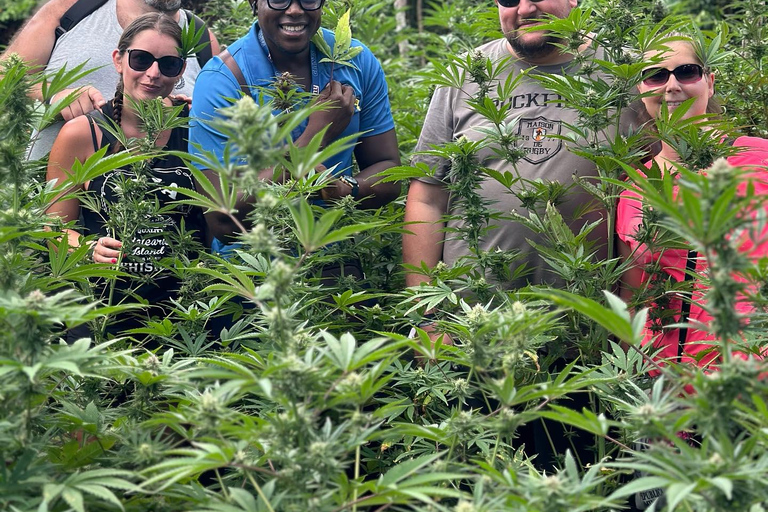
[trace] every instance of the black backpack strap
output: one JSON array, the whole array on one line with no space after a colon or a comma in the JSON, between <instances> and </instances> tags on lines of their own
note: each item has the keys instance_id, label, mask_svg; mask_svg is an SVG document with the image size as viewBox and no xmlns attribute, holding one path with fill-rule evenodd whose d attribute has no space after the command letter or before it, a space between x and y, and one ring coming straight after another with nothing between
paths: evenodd
<instances>
[{"instance_id":1,"label":"black backpack strap","mask_svg":"<svg viewBox=\"0 0 768 512\"><path fill-rule=\"evenodd\" d=\"M62 35L70 30L86 17L105 4L108 0L77 0L62 16L59 21L59 25L55 30L55 40L53 45Z\"/></svg>"},{"instance_id":2,"label":"black backpack strap","mask_svg":"<svg viewBox=\"0 0 768 512\"><path fill-rule=\"evenodd\" d=\"M684 281L687 282L693 279L698 257L698 252L694 250L689 250L687 256ZM687 341L688 327L679 327L678 346L678 362L682 362L682 357L684 353L684 345ZM692 298L686 301L683 297L682 302L679 323L687 323L689 320Z\"/></svg>"},{"instance_id":3,"label":"black backpack strap","mask_svg":"<svg viewBox=\"0 0 768 512\"><path fill-rule=\"evenodd\" d=\"M246 96L250 96L250 91L241 69L234 59L230 52L228 50L224 50L219 55L219 57L231 72L239 84L241 89Z\"/></svg>"},{"instance_id":4,"label":"black backpack strap","mask_svg":"<svg viewBox=\"0 0 768 512\"><path fill-rule=\"evenodd\" d=\"M196 57L201 69L213 56L212 52L210 35L205 22L200 18L189 10L187 9L183 9L187 19L188 24L192 24L196 33L202 28L203 30L199 44L206 44L200 51L196 53Z\"/></svg>"}]
</instances>

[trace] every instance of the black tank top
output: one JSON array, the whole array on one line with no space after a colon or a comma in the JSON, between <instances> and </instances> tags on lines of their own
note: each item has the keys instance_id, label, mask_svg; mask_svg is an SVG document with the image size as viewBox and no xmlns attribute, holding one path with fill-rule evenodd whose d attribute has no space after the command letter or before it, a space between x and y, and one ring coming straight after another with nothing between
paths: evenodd
<instances>
[{"instance_id":1,"label":"black tank top","mask_svg":"<svg viewBox=\"0 0 768 512\"><path fill-rule=\"evenodd\" d=\"M149 186L143 199L135 204L134 218L123 222L131 225L129 231L133 233L129 240L121 239L121 233L110 231L107 221L116 205L122 200L120 191L130 179L135 183L136 175L131 169L116 169L94 179L88 184L87 193L91 204L98 204L98 212L84 205L80 208L86 234L119 238L123 243L123 258L120 270L131 275L131 279L118 279L111 304L134 300L127 297L132 293L147 301L151 308L138 314L145 319L155 315L166 316L161 305L176 295L181 284L178 278L159 264L161 259L182 255L194 260L196 254L173 254L182 224L185 232L194 232L193 236L201 245L204 241L204 218L201 208L173 203L185 197L177 191L182 188L195 189L193 177L182 160L174 155L163 155L145 163L149 168L147 179ZM95 146L97 129L102 133L101 147L114 145L114 137L101 126L107 121L103 117L112 118L112 105L109 101L103 108L103 112L95 111L88 114ZM174 128L164 150L187 151L188 128ZM140 326L140 320L133 315L121 315L119 321L107 330L112 333ZM109 297L109 288L102 282L96 287L105 304ZM182 115L187 116L189 110L185 108Z\"/></svg>"}]
</instances>

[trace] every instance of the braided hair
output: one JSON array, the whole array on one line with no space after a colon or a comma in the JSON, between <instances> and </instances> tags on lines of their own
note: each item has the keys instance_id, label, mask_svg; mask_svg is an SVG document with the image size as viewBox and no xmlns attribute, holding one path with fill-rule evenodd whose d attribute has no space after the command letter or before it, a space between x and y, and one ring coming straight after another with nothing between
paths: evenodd
<instances>
[{"instance_id":1,"label":"braided hair","mask_svg":"<svg viewBox=\"0 0 768 512\"><path fill-rule=\"evenodd\" d=\"M126 27L119 40L117 50L122 58L124 56L138 34L147 30L154 30L161 34L169 36L174 39L178 47L182 47L182 30L178 23L171 17L161 12L150 12L142 15L138 17ZM120 76L112 103L113 111L113 120L118 127L121 127L122 113L124 102L124 84L122 76Z\"/></svg>"},{"instance_id":2,"label":"braided hair","mask_svg":"<svg viewBox=\"0 0 768 512\"><path fill-rule=\"evenodd\" d=\"M122 114L122 110L124 101L124 85L122 75L119 79L116 90L115 95L112 100L112 110L113 108L112 117L114 122L116 126L121 127Z\"/></svg>"}]
</instances>

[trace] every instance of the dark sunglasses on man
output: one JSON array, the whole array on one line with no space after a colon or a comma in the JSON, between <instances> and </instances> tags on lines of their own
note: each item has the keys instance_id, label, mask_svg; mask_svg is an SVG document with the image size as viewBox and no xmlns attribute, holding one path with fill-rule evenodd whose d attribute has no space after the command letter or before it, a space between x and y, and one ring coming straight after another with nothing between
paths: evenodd
<instances>
[{"instance_id":1,"label":"dark sunglasses on man","mask_svg":"<svg viewBox=\"0 0 768 512\"><path fill-rule=\"evenodd\" d=\"M506 8L513 8L517 7L520 3L520 0L497 0L499 5L500 5ZM538 3L544 0L529 0L533 3Z\"/></svg>"},{"instance_id":2,"label":"dark sunglasses on man","mask_svg":"<svg viewBox=\"0 0 768 512\"><path fill-rule=\"evenodd\" d=\"M642 81L646 86L653 87L660 87L665 85L673 74L678 83L686 85L695 83L702 79L704 72L704 68L698 64L683 64L671 70L660 67L654 67L646 69L642 72Z\"/></svg>"},{"instance_id":3,"label":"dark sunglasses on man","mask_svg":"<svg viewBox=\"0 0 768 512\"><path fill-rule=\"evenodd\" d=\"M184 65L184 61L181 57L175 56L166 56L157 58L151 53L147 51L139 49L128 49L128 64L131 69L141 72L145 71L151 67L155 61L158 63L160 73L167 77L177 77L181 72Z\"/></svg>"}]
</instances>

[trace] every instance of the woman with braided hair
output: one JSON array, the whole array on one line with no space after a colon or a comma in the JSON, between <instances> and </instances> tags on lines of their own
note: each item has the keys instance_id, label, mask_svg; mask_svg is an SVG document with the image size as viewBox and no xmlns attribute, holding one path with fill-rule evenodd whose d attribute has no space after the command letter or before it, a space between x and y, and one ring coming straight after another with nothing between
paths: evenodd
<instances>
[{"instance_id":1,"label":"woman with braided hair","mask_svg":"<svg viewBox=\"0 0 768 512\"><path fill-rule=\"evenodd\" d=\"M138 295L150 305L141 311L145 319L162 312L160 305L176 295L180 283L170 272L161 270L160 260L172 256L171 238L178 238L180 231L190 233L201 243L204 233L204 220L199 208L175 204L179 188L195 188L193 179L182 159L166 151L186 151L188 131L185 126L162 131L157 135L155 144L160 154L148 161L142 175L149 185L144 196L139 197L135 224L129 240L119 240L117 235L110 227L110 217L116 215L118 206L125 208L124 183L138 180L135 170L128 168L114 169L82 185L83 195L65 194L48 209L48 213L59 217L68 222L82 219L81 230L67 230L70 246L79 246L82 235L99 235L93 246L93 262L120 265L120 270L130 274L133 279L118 281L112 294L112 303L118 303L130 294ZM109 155L124 149L108 128L120 127L127 140L147 138L143 124L135 108L138 103L159 98L168 107L175 105L169 97L186 64L179 52L182 36L180 27L172 18L160 13L149 13L139 17L126 28L112 54L114 65L120 77L115 97L103 107L65 123L53 146L47 170L47 180L66 181L76 161L83 162L105 146ZM122 315L108 330L112 334L142 325L137 318ZM108 299L109 287L101 286L99 291ZM188 116L188 108L185 104L181 116Z\"/></svg>"}]
</instances>

